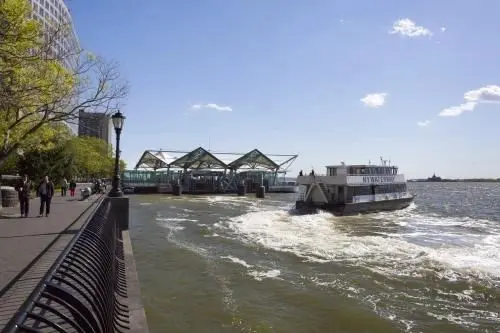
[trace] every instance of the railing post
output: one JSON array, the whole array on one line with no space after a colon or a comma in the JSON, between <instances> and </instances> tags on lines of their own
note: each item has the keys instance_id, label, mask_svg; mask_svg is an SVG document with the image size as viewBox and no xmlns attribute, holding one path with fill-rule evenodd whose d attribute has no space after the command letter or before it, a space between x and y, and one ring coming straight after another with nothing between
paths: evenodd
<instances>
[{"instance_id":1,"label":"railing post","mask_svg":"<svg viewBox=\"0 0 500 333\"><path fill-rule=\"evenodd\" d=\"M110 218L116 221L119 231L128 230L129 228L129 198L124 196L120 197L109 197L105 199L109 200L111 205Z\"/></svg>"}]
</instances>

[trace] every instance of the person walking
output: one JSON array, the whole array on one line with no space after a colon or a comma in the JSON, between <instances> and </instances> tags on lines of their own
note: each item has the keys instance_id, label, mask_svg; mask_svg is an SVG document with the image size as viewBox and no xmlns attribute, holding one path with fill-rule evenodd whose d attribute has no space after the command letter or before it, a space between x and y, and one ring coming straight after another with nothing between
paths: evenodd
<instances>
[{"instance_id":1,"label":"person walking","mask_svg":"<svg viewBox=\"0 0 500 333\"><path fill-rule=\"evenodd\" d=\"M76 183L73 178L69 183L70 195L72 197L76 196L75 195Z\"/></svg>"},{"instance_id":2,"label":"person walking","mask_svg":"<svg viewBox=\"0 0 500 333\"><path fill-rule=\"evenodd\" d=\"M45 209L45 216L48 217L50 213L50 210L51 200L54 194L54 184L50 181L48 176L45 176L44 180L41 182L38 188L38 193L40 197L40 206L39 217L42 217Z\"/></svg>"},{"instance_id":3,"label":"person walking","mask_svg":"<svg viewBox=\"0 0 500 333\"><path fill-rule=\"evenodd\" d=\"M25 175L22 180L21 179L15 188L18 193L18 197L20 204L20 210L21 218L24 217L28 217L29 211L29 204L31 188L31 184L29 180L27 175Z\"/></svg>"},{"instance_id":4,"label":"person walking","mask_svg":"<svg viewBox=\"0 0 500 333\"><path fill-rule=\"evenodd\" d=\"M68 180L67 182L66 178L63 178L62 182L61 180L61 196L66 196L68 187Z\"/></svg>"}]
</instances>

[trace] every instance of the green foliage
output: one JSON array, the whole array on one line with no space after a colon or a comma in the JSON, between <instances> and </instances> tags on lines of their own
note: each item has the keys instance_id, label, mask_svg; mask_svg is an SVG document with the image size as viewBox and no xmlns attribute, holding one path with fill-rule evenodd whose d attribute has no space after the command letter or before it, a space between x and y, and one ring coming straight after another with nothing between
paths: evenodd
<instances>
[{"instance_id":1,"label":"green foliage","mask_svg":"<svg viewBox=\"0 0 500 333\"><path fill-rule=\"evenodd\" d=\"M26 174L32 179L36 181L41 180L46 174L57 183L64 178L68 180L75 177L92 178L111 178L114 171L114 160L111 147L104 141L96 138L88 137L72 137L65 140L61 140L54 144L53 148L48 150L31 150L18 159L18 168L20 174Z\"/></svg>"},{"instance_id":2,"label":"green foliage","mask_svg":"<svg viewBox=\"0 0 500 333\"><path fill-rule=\"evenodd\" d=\"M78 166L77 172L79 176L109 177L110 173L113 169L114 160L113 160L111 147L104 141L93 137L76 137L67 143L66 151L74 157L73 164Z\"/></svg>"},{"instance_id":3,"label":"green foliage","mask_svg":"<svg viewBox=\"0 0 500 333\"><path fill-rule=\"evenodd\" d=\"M6 153L16 148L44 147L43 142L49 140L54 134L53 128L45 125L55 119L49 112L56 102L70 93L74 84L74 78L70 72L62 66L58 59L43 57L46 45L41 37L41 28L38 22L29 18L31 8L28 2L24 0L6 0L0 3L0 20L2 24L2 31L0 40L0 134L3 138L2 152Z\"/></svg>"},{"instance_id":4,"label":"green foliage","mask_svg":"<svg viewBox=\"0 0 500 333\"><path fill-rule=\"evenodd\" d=\"M87 108L93 111L110 112L117 110L122 99L128 94L127 84L120 81L120 77L114 65L105 63L102 59L91 54L85 55L78 49L63 52L59 47L59 41L67 37L71 32L71 26L65 23L54 22L45 27L31 17L31 6L28 0L0 0L0 167L20 149L26 151L52 154L63 138L59 137L64 130L61 121L71 121L76 118L80 109ZM76 60L74 68L65 67L69 60Z\"/></svg>"},{"instance_id":5,"label":"green foliage","mask_svg":"<svg viewBox=\"0 0 500 333\"><path fill-rule=\"evenodd\" d=\"M126 170L127 166L126 162L122 160L120 160L120 171L122 172Z\"/></svg>"},{"instance_id":6,"label":"green foliage","mask_svg":"<svg viewBox=\"0 0 500 333\"><path fill-rule=\"evenodd\" d=\"M17 164L18 164L19 156L16 154L12 154L7 157L7 158L4 163L0 166L0 176L1 174L10 175L14 175L18 173Z\"/></svg>"}]
</instances>

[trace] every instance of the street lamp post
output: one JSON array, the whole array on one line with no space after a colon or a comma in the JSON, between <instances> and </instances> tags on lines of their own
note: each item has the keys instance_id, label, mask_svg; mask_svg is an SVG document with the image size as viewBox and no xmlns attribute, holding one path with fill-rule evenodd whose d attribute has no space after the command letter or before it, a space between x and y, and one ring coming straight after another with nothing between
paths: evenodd
<instances>
[{"instance_id":1,"label":"street lamp post","mask_svg":"<svg viewBox=\"0 0 500 333\"><path fill-rule=\"evenodd\" d=\"M119 110L111 117L116 135L115 160L114 173L111 192L110 190L109 195L111 197L120 197L124 195L121 189L120 172L120 137L124 122L125 117Z\"/></svg>"}]
</instances>

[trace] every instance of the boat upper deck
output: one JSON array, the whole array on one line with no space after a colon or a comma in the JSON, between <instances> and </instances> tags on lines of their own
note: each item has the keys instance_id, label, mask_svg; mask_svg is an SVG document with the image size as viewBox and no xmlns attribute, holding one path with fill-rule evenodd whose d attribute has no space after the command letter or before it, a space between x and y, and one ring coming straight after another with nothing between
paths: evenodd
<instances>
[{"instance_id":1,"label":"boat upper deck","mask_svg":"<svg viewBox=\"0 0 500 333\"><path fill-rule=\"evenodd\" d=\"M357 186L383 184L397 184L406 183L404 175L398 173L398 167L394 166L388 165L387 161L382 161L381 165L364 164L354 165L347 165L343 164L326 166L326 174L320 175L312 173L308 175L299 175L296 182L300 185L305 185L317 182L334 185L344 185Z\"/></svg>"}]
</instances>

